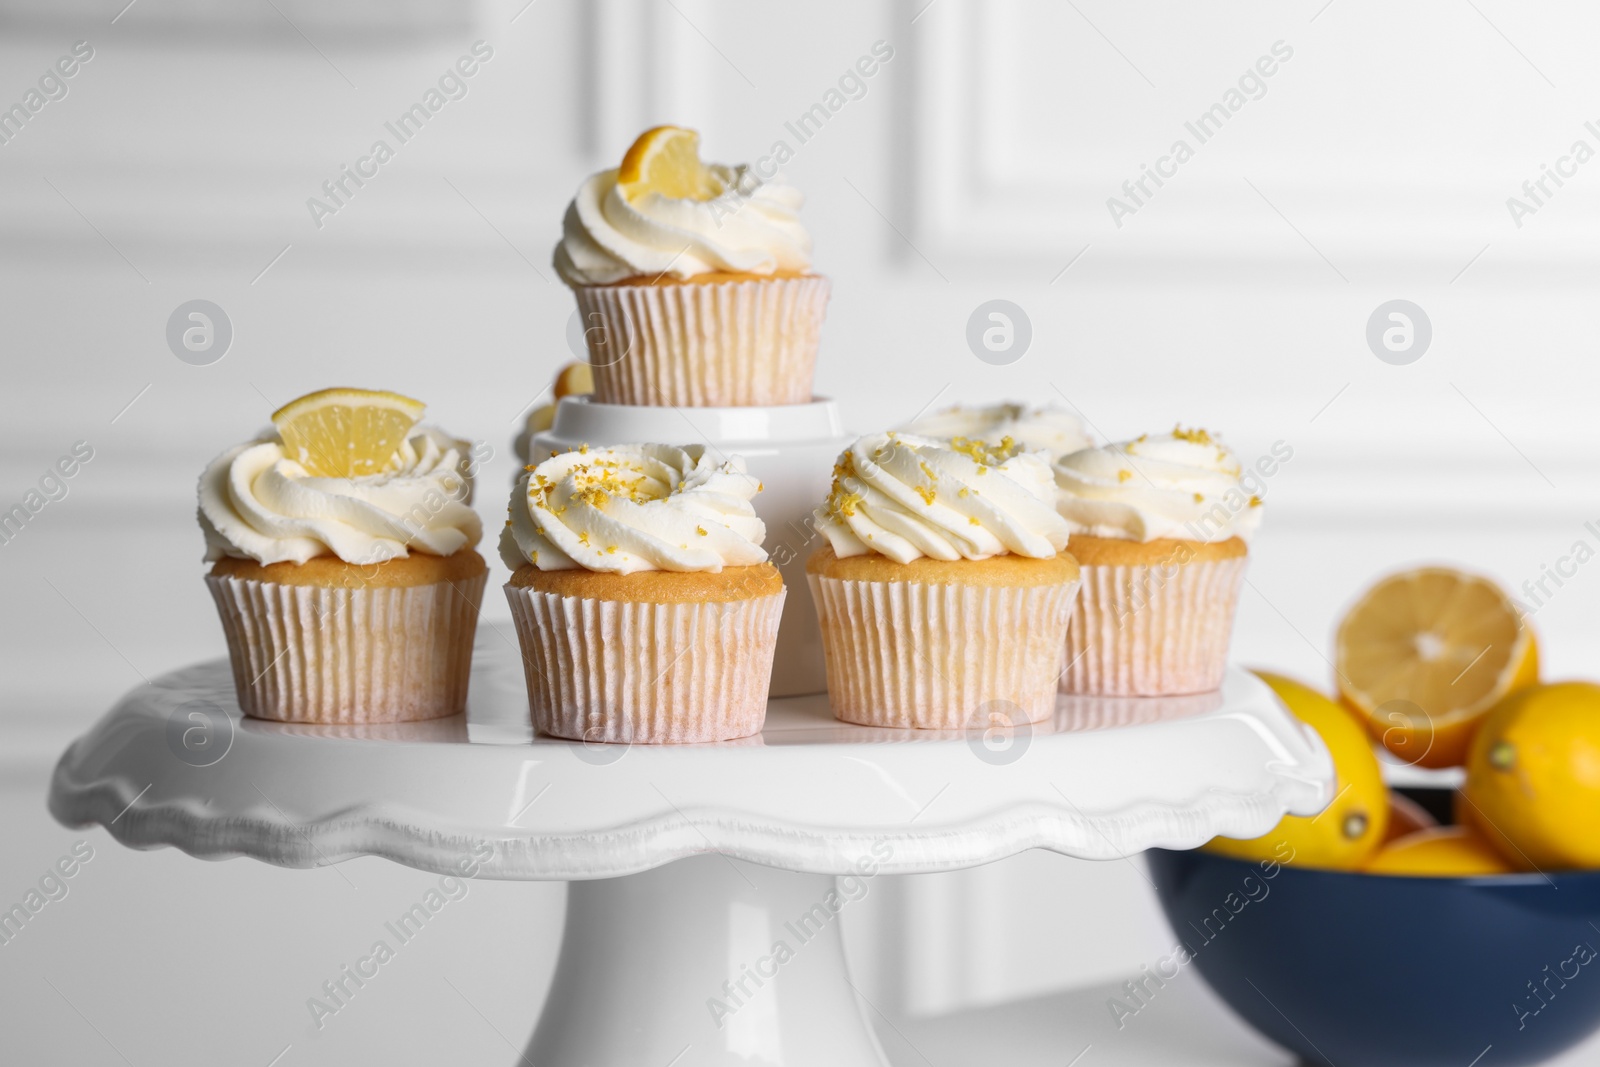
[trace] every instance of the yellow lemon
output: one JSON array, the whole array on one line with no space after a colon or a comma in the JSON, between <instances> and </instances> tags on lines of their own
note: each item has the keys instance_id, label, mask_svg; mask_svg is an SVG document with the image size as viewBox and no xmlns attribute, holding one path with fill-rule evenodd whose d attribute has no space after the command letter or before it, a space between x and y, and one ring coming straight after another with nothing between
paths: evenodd
<instances>
[{"instance_id":1,"label":"yellow lemon","mask_svg":"<svg viewBox=\"0 0 1600 1067\"><path fill-rule=\"evenodd\" d=\"M1517 867L1544 870L1600 868L1600 686L1586 681L1536 685L1516 692L1490 712L1472 743L1462 795L1472 823Z\"/></svg>"},{"instance_id":2,"label":"yellow lemon","mask_svg":"<svg viewBox=\"0 0 1600 1067\"><path fill-rule=\"evenodd\" d=\"M556 400L575 395L586 395L594 393L594 379L591 365L583 362L570 362L562 367L554 380L553 391Z\"/></svg>"},{"instance_id":3,"label":"yellow lemon","mask_svg":"<svg viewBox=\"0 0 1600 1067\"><path fill-rule=\"evenodd\" d=\"M402 444L425 410L423 403L391 392L341 388L330 388L302 396L274 412L271 418L280 435L286 456L300 463L314 477L355 477L387 471Z\"/></svg>"},{"instance_id":4,"label":"yellow lemon","mask_svg":"<svg viewBox=\"0 0 1600 1067\"><path fill-rule=\"evenodd\" d=\"M591 365L583 362L571 362L564 365L558 372L553 382L553 400L558 401L568 396L589 395L594 393L594 379ZM539 406L530 411L525 423L525 428L530 435L546 432L552 428L557 404L553 403Z\"/></svg>"},{"instance_id":5,"label":"yellow lemon","mask_svg":"<svg viewBox=\"0 0 1600 1067\"><path fill-rule=\"evenodd\" d=\"M1431 877L1462 877L1513 873L1513 869L1473 828L1466 826L1447 826L1419 830L1386 844L1375 853L1363 869L1370 874Z\"/></svg>"},{"instance_id":6,"label":"yellow lemon","mask_svg":"<svg viewBox=\"0 0 1600 1067\"><path fill-rule=\"evenodd\" d=\"M1359 723L1344 709L1324 695L1296 681L1272 673L1256 672L1275 692L1291 712L1317 732L1332 755L1337 778L1332 801L1324 811L1314 816L1285 816L1270 833L1252 840L1214 839L1204 847L1210 851L1249 860L1274 860L1299 866L1345 869L1358 868L1384 838L1390 814L1389 798L1371 741Z\"/></svg>"},{"instance_id":7,"label":"yellow lemon","mask_svg":"<svg viewBox=\"0 0 1600 1067\"><path fill-rule=\"evenodd\" d=\"M640 135L626 153L617 174L617 188L624 198L631 202L648 193L656 193L666 198L705 201L714 199L726 190L723 181L699 159L699 136L696 131L674 126L658 126Z\"/></svg>"},{"instance_id":8,"label":"yellow lemon","mask_svg":"<svg viewBox=\"0 0 1600 1067\"><path fill-rule=\"evenodd\" d=\"M554 418L556 407L552 404L542 405L531 410L525 421L525 429L529 435L542 433L549 430L553 427Z\"/></svg>"},{"instance_id":9,"label":"yellow lemon","mask_svg":"<svg viewBox=\"0 0 1600 1067\"><path fill-rule=\"evenodd\" d=\"M1348 610L1337 630L1335 663L1341 700L1358 714L1384 746L1405 762L1435 768L1461 764L1482 717L1505 695L1538 679L1537 639L1502 589L1487 579L1445 567L1428 567L1396 573L1376 583Z\"/></svg>"}]
</instances>

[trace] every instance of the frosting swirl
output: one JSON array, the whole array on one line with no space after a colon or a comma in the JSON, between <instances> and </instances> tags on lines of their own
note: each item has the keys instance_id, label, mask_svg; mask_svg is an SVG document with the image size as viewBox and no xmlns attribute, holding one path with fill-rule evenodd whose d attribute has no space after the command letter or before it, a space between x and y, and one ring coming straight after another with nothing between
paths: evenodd
<instances>
[{"instance_id":1,"label":"frosting swirl","mask_svg":"<svg viewBox=\"0 0 1600 1067\"><path fill-rule=\"evenodd\" d=\"M1261 523L1261 499L1241 486L1242 466L1231 451L1206 431L1175 428L1171 434L1141 436L1134 440L1081 451L1063 457L1054 464L1059 510L1076 534L1144 541L1166 538L1207 542L1224 541L1236 536L1247 541Z\"/></svg>"},{"instance_id":2,"label":"frosting swirl","mask_svg":"<svg viewBox=\"0 0 1600 1067\"><path fill-rule=\"evenodd\" d=\"M1051 459L1092 446L1092 439L1077 416L1057 405L1034 407L1008 402L981 406L958 405L923 416L900 428L907 433L938 438L962 437L997 445L1008 436L1028 451L1046 451Z\"/></svg>"},{"instance_id":3,"label":"frosting swirl","mask_svg":"<svg viewBox=\"0 0 1600 1067\"><path fill-rule=\"evenodd\" d=\"M471 506L472 481L462 459L470 446L431 427L417 427L402 444L393 468L383 473L350 478L312 476L295 460L288 457L276 433L235 447L215 458L202 475L198 486L199 520L207 541L207 561L228 557L253 559L264 565L281 562L303 563L315 557L333 555L350 564L370 564L408 556L410 550L446 557L480 542L481 523Z\"/></svg>"},{"instance_id":4,"label":"frosting swirl","mask_svg":"<svg viewBox=\"0 0 1600 1067\"><path fill-rule=\"evenodd\" d=\"M556 454L524 472L512 493L509 518L500 541L501 558L513 571L530 562L544 571L577 569L622 574L644 571L720 571L723 567L755 565L768 559L761 545L766 529L750 502L761 487L738 456L718 464L703 447L645 444L579 449Z\"/></svg>"},{"instance_id":5,"label":"frosting swirl","mask_svg":"<svg viewBox=\"0 0 1600 1067\"><path fill-rule=\"evenodd\" d=\"M806 272L811 264L811 238L797 216L804 196L780 177L762 182L748 166L706 165L723 191L712 200L677 199L651 191L630 202L618 188L616 168L593 175L581 184L563 216L563 238L554 251L554 267L570 286L613 284L631 278L668 276L681 280L712 272L737 272L767 276L779 271Z\"/></svg>"},{"instance_id":6,"label":"frosting swirl","mask_svg":"<svg viewBox=\"0 0 1600 1067\"><path fill-rule=\"evenodd\" d=\"M960 438L947 440L893 432L862 437L838 458L832 491L817 515L820 528L840 558L876 552L903 564L925 556L940 560L983 559L1007 553L1049 559L1065 547L1071 531L1054 509L1050 464L1044 453L1024 451L1010 439L996 446Z\"/></svg>"}]
</instances>

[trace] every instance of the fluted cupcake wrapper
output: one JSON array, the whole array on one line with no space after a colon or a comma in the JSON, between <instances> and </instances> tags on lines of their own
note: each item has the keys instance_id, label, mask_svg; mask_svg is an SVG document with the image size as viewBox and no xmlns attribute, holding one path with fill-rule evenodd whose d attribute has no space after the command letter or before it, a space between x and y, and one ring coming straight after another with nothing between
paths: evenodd
<instances>
[{"instance_id":1,"label":"fluted cupcake wrapper","mask_svg":"<svg viewBox=\"0 0 1600 1067\"><path fill-rule=\"evenodd\" d=\"M323 724L362 724L404 722L448 717L465 709L474 636L486 575L425 585L346 588L288 584L210 575L206 577L226 634L239 704L245 715L274 721Z\"/></svg>"},{"instance_id":2,"label":"fluted cupcake wrapper","mask_svg":"<svg viewBox=\"0 0 1600 1067\"><path fill-rule=\"evenodd\" d=\"M1142 696L1207 692L1219 687L1225 670L1234 617L1248 560L1243 556L1229 559L1153 565L1083 565L1083 589L1067 634L1066 665L1060 690L1070 693Z\"/></svg>"},{"instance_id":3,"label":"fluted cupcake wrapper","mask_svg":"<svg viewBox=\"0 0 1600 1067\"><path fill-rule=\"evenodd\" d=\"M737 601L657 603L615 601L565 596L509 585L505 587L519 639L533 722L539 731L558 737L593 742L649 744L710 742L745 737L759 732L764 724L777 629L786 592Z\"/></svg>"},{"instance_id":4,"label":"fluted cupcake wrapper","mask_svg":"<svg viewBox=\"0 0 1600 1067\"><path fill-rule=\"evenodd\" d=\"M863 725L900 728L959 729L988 724L999 707L1012 725L1042 721L1053 713L1062 649L1079 583L1020 587L843 580L810 573L808 579L821 623L831 705L837 719Z\"/></svg>"},{"instance_id":5,"label":"fluted cupcake wrapper","mask_svg":"<svg viewBox=\"0 0 1600 1067\"><path fill-rule=\"evenodd\" d=\"M593 367L597 402L641 406L746 406L810 403L815 363L830 287L826 278L810 276L664 285L580 286L575 291Z\"/></svg>"}]
</instances>

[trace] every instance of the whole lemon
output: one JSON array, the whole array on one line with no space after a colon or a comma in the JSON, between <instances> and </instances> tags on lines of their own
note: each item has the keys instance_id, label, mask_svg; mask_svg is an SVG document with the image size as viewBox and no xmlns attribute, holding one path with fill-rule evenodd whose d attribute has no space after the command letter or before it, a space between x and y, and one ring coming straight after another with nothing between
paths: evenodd
<instances>
[{"instance_id":1,"label":"whole lemon","mask_svg":"<svg viewBox=\"0 0 1600 1067\"><path fill-rule=\"evenodd\" d=\"M1390 812L1388 796L1369 735L1350 713L1319 692L1284 676L1257 671L1294 715L1317 732L1329 749L1336 771L1333 799L1324 811L1314 816L1285 816L1270 833L1247 841L1215 837L1204 849L1237 858L1259 861L1270 860L1300 866L1342 869L1358 869L1385 836Z\"/></svg>"},{"instance_id":2,"label":"whole lemon","mask_svg":"<svg viewBox=\"0 0 1600 1067\"><path fill-rule=\"evenodd\" d=\"M1535 685L1514 693L1490 711L1473 741L1467 760L1467 778L1461 793L1471 810L1470 821L1519 869L1564 870L1600 867L1600 685L1583 681Z\"/></svg>"},{"instance_id":3,"label":"whole lemon","mask_svg":"<svg viewBox=\"0 0 1600 1067\"><path fill-rule=\"evenodd\" d=\"M1419 830L1387 843L1372 856L1363 869L1372 874L1423 877L1455 877L1482 876L1512 873L1514 868L1472 828L1467 826L1434 827Z\"/></svg>"}]
</instances>

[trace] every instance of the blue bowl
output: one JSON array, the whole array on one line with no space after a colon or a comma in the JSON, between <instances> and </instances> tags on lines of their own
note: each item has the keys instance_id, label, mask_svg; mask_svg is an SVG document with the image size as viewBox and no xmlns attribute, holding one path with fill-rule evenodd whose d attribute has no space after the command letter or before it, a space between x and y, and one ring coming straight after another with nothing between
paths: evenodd
<instances>
[{"instance_id":1,"label":"blue bowl","mask_svg":"<svg viewBox=\"0 0 1600 1067\"><path fill-rule=\"evenodd\" d=\"M1190 958L1168 962L1162 974L1191 964L1236 1012L1266 1036L1312 1063L1347 1067L1493 1067L1536 1063L1561 1052L1600 1028L1600 871L1461 878L1394 877L1265 865L1207 853L1153 850L1146 855L1163 910Z\"/></svg>"}]
</instances>

